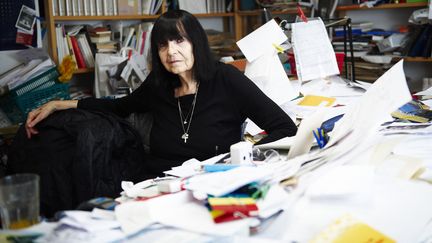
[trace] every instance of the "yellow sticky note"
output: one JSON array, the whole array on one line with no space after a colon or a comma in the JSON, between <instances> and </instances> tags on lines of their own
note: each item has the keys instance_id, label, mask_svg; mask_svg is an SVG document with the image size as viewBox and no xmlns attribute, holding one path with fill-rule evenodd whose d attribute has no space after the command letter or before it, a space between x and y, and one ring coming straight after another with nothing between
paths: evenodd
<instances>
[{"instance_id":1,"label":"yellow sticky note","mask_svg":"<svg viewBox=\"0 0 432 243\"><path fill-rule=\"evenodd\" d=\"M331 106L334 102L337 99L330 97L319 96L311 95L306 95L298 104L298 105L307 106Z\"/></svg>"},{"instance_id":2,"label":"yellow sticky note","mask_svg":"<svg viewBox=\"0 0 432 243\"><path fill-rule=\"evenodd\" d=\"M311 243L374 243L394 243L395 241L377 230L366 224L357 220L350 215L344 215L333 222L323 230L315 237L309 242Z\"/></svg>"}]
</instances>

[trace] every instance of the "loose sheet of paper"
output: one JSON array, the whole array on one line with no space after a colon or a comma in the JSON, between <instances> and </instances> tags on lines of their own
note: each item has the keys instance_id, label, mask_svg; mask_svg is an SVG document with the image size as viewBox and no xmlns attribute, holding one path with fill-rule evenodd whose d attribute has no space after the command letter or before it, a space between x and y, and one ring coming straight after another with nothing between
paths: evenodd
<instances>
[{"instance_id":1,"label":"loose sheet of paper","mask_svg":"<svg viewBox=\"0 0 432 243\"><path fill-rule=\"evenodd\" d=\"M141 230L150 226L155 223L160 223L167 226L170 226L189 231L211 235L225 236L229 236L242 231L248 228L248 220L238 220L221 224L214 223L207 208L200 202L194 199L189 191L183 191L158 197L150 200L130 202L118 205L115 209L116 216L124 232L128 235L134 234Z\"/></svg>"},{"instance_id":2,"label":"loose sheet of paper","mask_svg":"<svg viewBox=\"0 0 432 243\"><path fill-rule=\"evenodd\" d=\"M249 183L259 181L271 175L273 171L260 167L245 166L241 166L234 169L222 172L208 173L202 175L198 175L188 180L185 185L185 188L189 190L202 192L208 194L215 196L221 196L231 192Z\"/></svg>"},{"instance_id":3,"label":"loose sheet of paper","mask_svg":"<svg viewBox=\"0 0 432 243\"><path fill-rule=\"evenodd\" d=\"M432 87L431 87L427 89L416 93L415 95L432 95Z\"/></svg>"},{"instance_id":4,"label":"loose sheet of paper","mask_svg":"<svg viewBox=\"0 0 432 243\"><path fill-rule=\"evenodd\" d=\"M317 20L313 20L306 22L300 22L292 24L292 42L295 56L297 72L299 79L303 81L326 77L339 74L335 53L329 39L325 26L321 19Z\"/></svg>"},{"instance_id":5,"label":"loose sheet of paper","mask_svg":"<svg viewBox=\"0 0 432 243\"><path fill-rule=\"evenodd\" d=\"M276 51L273 49L264 54L257 58L252 62L247 62L245 70L245 75L250 79L270 98L277 104L280 105L291 100L295 98L299 95L297 91L293 88L289 79L283 67Z\"/></svg>"},{"instance_id":6,"label":"loose sheet of paper","mask_svg":"<svg viewBox=\"0 0 432 243\"><path fill-rule=\"evenodd\" d=\"M275 20L271 20L237 42L238 46L249 62L252 62L263 54L271 52L275 49L274 44L279 45L288 39L287 37L276 22Z\"/></svg>"},{"instance_id":7,"label":"loose sheet of paper","mask_svg":"<svg viewBox=\"0 0 432 243\"><path fill-rule=\"evenodd\" d=\"M328 109L329 108L321 107L322 108L311 115L311 116L304 119L303 120L300 125L296 135L294 136L294 140L287 156L288 159L291 159L297 156L307 153L311 148L314 141L313 131L320 127L324 120L325 114Z\"/></svg>"},{"instance_id":8,"label":"loose sheet of paper","mask_svg":"<svg viewBox=\"0 0 432 243\"><path fill-rule=\"evenodd\" d=\"M343 117L336 123L330 140L328 146L336 142L351 131L354 131L353 141L359 138L365 138L370 134L376 132L379 126L388 118L389 114L411 100L411 96L407 85L405 75L403 69L403 60L401 60L378 79L356 103L351 105ZM359 139L357 143L363 140Z\"/></svg>"}]
</instances>

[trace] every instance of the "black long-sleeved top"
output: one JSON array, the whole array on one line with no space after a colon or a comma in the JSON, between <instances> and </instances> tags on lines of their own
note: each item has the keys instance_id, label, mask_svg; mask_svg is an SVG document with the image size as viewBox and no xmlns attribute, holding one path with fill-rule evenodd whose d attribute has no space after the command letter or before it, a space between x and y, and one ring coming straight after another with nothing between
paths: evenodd
<instances>
[{"instance_id":1,"label":"black long-sleeved top","mask_svg":"<svg viewBox=\"0 0 432 243\"><path fill-rule=\"evenodd\" d=\"M229 152L230 145L240 141L241 137L241 126L247 117L268 133L267 137L263 139L260 143L270 142L288 136L294 136L298 128L283 110L269 98L249 79L234 67L218 62L214 76L210 81L200 82L195 108L189 132L187 143L181 138L183 131L181 124L177 101L174 95L174 89L163 85L158 85L152 72L146 79L140 87L135 90L132 94L122 98L113 100L92 98L78 101L78 108L112 112L123 117L135 112L152 112L154 120L150 136L150 144L151 156L150 161L152 173L158 174L191 158L202 160L212 157L217 153ZM194 98L193 94L180 97L183 114L187 114Z\"/></svg>"}]
</instances>

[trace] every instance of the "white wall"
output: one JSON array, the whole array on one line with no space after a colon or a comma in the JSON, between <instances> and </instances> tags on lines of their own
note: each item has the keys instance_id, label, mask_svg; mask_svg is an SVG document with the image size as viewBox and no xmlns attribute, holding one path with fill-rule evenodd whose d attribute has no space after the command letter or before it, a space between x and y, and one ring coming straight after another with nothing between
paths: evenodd
<instances>
[{"instance_id":1,"label":"white wall","mask_svg":"<svg viewBox=\"0 0 432 243\"><path fill-rule=\"evenodd\" d=\"M354 23L357 22L370 22L374 23L374 28L379 28L387 30L396 30L402 25L408 25L408 19L413 11L416 9L408 8L403 8L401 9L393 9L365 10L347 11L346 16L350 17Z\"/></svg>"}]
</instances>

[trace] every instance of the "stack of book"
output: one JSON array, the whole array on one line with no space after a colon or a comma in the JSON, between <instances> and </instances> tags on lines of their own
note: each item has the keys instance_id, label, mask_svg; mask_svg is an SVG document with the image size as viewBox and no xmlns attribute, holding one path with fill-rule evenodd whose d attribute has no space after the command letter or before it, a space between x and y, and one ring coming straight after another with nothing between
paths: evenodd
<instances>
[{"instance_id":1,"label":"stack of book","mask_svg":"<svg viewBox=\"0 0 432 243\"><path fill-rule=\"evenodd\" d=\"M118 43L113 41L111 41L107 42L95 43L97 53L116 53L118 49Z\"/></svg>"},{"instance_id":2,"label":"stack of book","mask_svg":"<svg viewBox=\"0 0 432 243\"><path fill-rule=\"evenodd\" d=\"M361 60L362 59L356 59L355 62L355 71L356 79L359 80L367 82L374 82L380 77L389 69L391 68L392 64L387 64L373 63ZM351 69L350 64L351 63L347 63L348 65L348 70L350 70ZM342 75L345 75L344 71Z\"/></svg>"},{"instance_id":3,"label":"stack of book","mask_svg":"<svg viewBox=\"0 0 432 243\"><path fill-rule=\"evenodd\" d=\"M88 33L90 40L95 46L96 52L101 53L101 52L106 53L113 53L117 52L118 48L118 46L116 42L112 41L111 36L111 31L109 28L105 27L98 27L94 28L90 28L88 29Z\"/></svg>"},{"instance_id":4,"label":"stack of book","mask_svg":"<svg viewBox=\"0 0 432 243\"><path fill-rule=\"evenodd\" d=\"M219 58L225 56L233 56L232 51L233 53L233 45L235 48L235 40L233 36L230 33L217 31L212 29L208 29L207 28L206 33L209 43L211 49L217 58Z\"/></svg>"}]
</instances>

